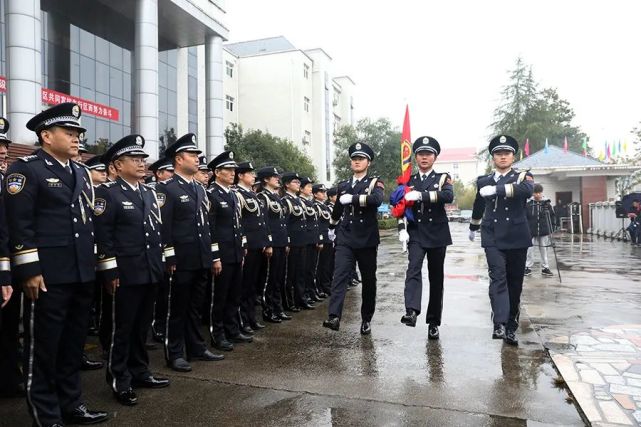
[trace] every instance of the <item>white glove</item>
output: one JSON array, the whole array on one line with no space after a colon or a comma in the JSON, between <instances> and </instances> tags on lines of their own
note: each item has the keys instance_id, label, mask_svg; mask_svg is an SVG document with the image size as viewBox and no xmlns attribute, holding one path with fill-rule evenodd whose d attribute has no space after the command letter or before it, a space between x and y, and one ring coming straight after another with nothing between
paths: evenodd
<instances>
[{"instance_id":1,"label":"white glove","mask_svg":"<svg viewBox=\"0 0 641 427\"><path fill-rule=\"evenodd\" d=\"M350 194L344 194L340 196L339 201L342 205L347 205L352 203L352 197L354 197Z\"/></svg>"},{"instance_id":2,"label":"white glove","mask_svg":"<svg viewBox=\"0 0 641 427\"><path fill-rule=\"evenodd\" d=\"M333 242L334 241L336 236L335 235L335 230L333 229L329 229L328 232L328 239Z\"/></svg>"},{"instance_id":3,"label":"white glove","mask_svg":"<svg viewBox=\"0 0 641 427\"><path fill-rule=\"evenodd\" d=\"M492 196L496 194L496 186L491 186L487 185L489 186L485 186L480 189L479 192L482 197L487 197Z\"/></svg>"},{"instance_id":4,"label":"white glove","mask_svg":"<svg viewBox=\"0 0 641 427\"><path fill-rule=\"evenodd\" d=\"M418 191L414 190L407 192L404 197L406 201L415 201L422 200L422 193Z\"/></svg>"},{"instance_id":5,"label":"white glove","mask_svg":"<svg viewBox=\"0 0 641 427\"><path fill-rule=\"evenodd\" d=\"M399 240L401 243L410 241L409 240L409 236L408 232L404 229L401 229L399 232Z\"/></svg>"},{"instance_id":6,"label":"white glove","mask_svg":"<svg viewBox=\"0 0 641 427\"><path fill-rule=\"evenodd\" d=\"M476 232L471 230L470 229L468 236L469 240L473 242L474 241L476 236Z\"/></svg>"}]
</instances>

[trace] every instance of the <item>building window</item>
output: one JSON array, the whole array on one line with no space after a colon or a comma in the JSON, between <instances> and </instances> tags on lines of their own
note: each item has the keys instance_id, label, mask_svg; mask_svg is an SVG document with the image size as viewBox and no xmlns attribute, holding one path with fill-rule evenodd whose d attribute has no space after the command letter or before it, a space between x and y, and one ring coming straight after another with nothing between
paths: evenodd
<instances>
[{"instance_id":1,"label":"building window","mask_svg":"<svg viewBox=\"0 0 641 427\"><path fill-rule=\"evenodd\" d=\"M457 163L453 163L453 170L458 170L459 168L459 164Z\"/></svg>"},{"instance_id":2,"label":"building window","mask_svg":"<svg viewBox=\"0 0 641 427\"><path fill-rule=\"evenodd\" d=\"M304 135L302 141L304 145L306 145L310 144L311 140L311 133L308 131L304 131Z\"/></svg>"},{"instance_id":3,"label":"building window","mask_svg":"<svg viewBox=\"0 0 641 427\"><path fill-rule=\"evenodd\" d=\"M453 172L452 177L454 181L458 181L459 179L459 175L458 173L454 173Z\"/></svg>"},{"instance_id":4,"label":"building window","mask_svg":"<svg viewBox=\"0 0 641 427\"><path fill-rule=\"evenodd\" d=\"M306 97L304 97L304 110L305 112L309 112L310 110L309 106L310 102L310 99Z\"/></svg>"},{"instance_id":5,"label":"building window","mask_svg":"<svg viewBox=\"0 0 641 427\"><path fill-rule=\"evenodd\" d=\"M233 78L233 74L234 64L228 61L226 61L226 74L228 77Z\"/></svg>"},{"instance_id":6,"label":"building window","mask_svg":"<svg viewBox=\"0 0 641 427\"><path fill-rule=\"evenodd\" d=\"M304 64L304 78L307 79L309 78L309 71L310 67L306 64Z\"/></svg>"},{"instance_id":7,"label":"building window","mask_svg":"<svg viewBox=\"0 0 641 427\"><path fill-rule=\"evenodd\" d=\"M230 111L233 111L234 107L234 98L228 95L226 95L226 109Z\"/></svg>"}]
</instances>

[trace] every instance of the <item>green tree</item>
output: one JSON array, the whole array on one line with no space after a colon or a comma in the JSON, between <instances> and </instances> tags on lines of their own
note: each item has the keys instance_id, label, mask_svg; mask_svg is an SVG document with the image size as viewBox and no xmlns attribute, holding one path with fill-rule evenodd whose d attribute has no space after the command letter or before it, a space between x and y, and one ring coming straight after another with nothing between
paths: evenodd
<instances>
[{"instance_id":1,"label":"green tree","mask_svg":"<svg viewBox=\"0 0 641 427\"><path fill-rule=\"evenodd\" d=\"M112 145L107 138L100 138L95 141L95 144L87 144L86 140L83 141L86 147L88 152L96 155L100 155L106 152L108 148Z\"/></svg>"},{"instance_id":2,"label":"green tree","mask_svg":"<svg viewBox=\"0 0 641 427\"><path fill-rule=\"evenodd\" d=\"M460 181L454 181L453 185L454 197L454 202L458 207L460 209L472 209L473 204L476 194L476 189L475 185L470 185L466 186Z\"/></svg>"},{"instance_id":3,"label":"green tree","mask_svg":"<svg viewBox=\"0 0 641 427\"><path fill-rule=\"evenodd\" d=\"M252 161L256 167L273 166L278 167L281 172L295 171L303 176L316 177L315 169L310 158L289 140L276 137L268 133L257 130L250 130L245 132L241 125L232 123L225 131L226 145L225 149L234 151L237 161Z\"/></svg>"},{"instance_id":4,"label":"green tree","mask_svg":"<svg viewBox=\"0 0 641 427\"><path fill-rule=\"evenodd\" d=\"M176 142L177 136L173 127L164 130L162 135L159 136L159 155L162 156L167 147L171 145Z\"/></svg>"}]
</instances>

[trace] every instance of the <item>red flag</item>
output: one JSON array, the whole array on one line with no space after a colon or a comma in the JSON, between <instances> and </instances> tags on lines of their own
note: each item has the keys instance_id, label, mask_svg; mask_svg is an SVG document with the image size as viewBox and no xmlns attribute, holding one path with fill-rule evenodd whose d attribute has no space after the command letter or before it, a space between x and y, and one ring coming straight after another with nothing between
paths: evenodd
<instances>
[{"instance_id":1,"label":"red flag","mask_svg":"<svg viewBox=\"0 0 641 427\"><path fill-rule=\"evenodd\" d=\"M524 151L526 156L529 156L530 152L529 138L526 138L525 146L524 147Z\"/></svg>"},{"instance_id":2,"label":"red flag","mask_svg":"<svg viewBox=\"0 0 641 427\"><path fill-rule=\"evenodd\" d=\"M411 151L412 153L411 144L409 110L407 105L404 119L401 140L401 173L398 180L399 184L407 184L410 179L412 171L411 158Z\"/></svg>"},{"instance_id":3,"label":"red flag","mask_svg":"<svg viewBox=\"0 0 641 427\"><path fill-rule=\"evenodd\" d=\"M566 152L567 154L568 149L568 145L567 136L565 136L564 139L564 148L563 146L564 152Z\"/></svg>"}]
</instances>

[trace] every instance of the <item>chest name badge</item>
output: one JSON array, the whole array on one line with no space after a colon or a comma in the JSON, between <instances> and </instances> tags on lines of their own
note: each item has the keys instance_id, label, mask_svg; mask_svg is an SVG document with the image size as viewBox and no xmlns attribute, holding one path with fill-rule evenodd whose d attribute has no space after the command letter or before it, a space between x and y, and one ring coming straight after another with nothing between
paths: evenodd
<instances>
[{"instance_id":1,"label":"chest name badge","mask_svg":"<svg viewBox=\"0 0 641 427\"><path fill-rule=\"evenodd\" d=\"M183 203L189 202L189 196L187 195L181 195L180 197L180 201Z\"/></svg>"},{"instance_id":2,"label":"chest name badge","mask_svg":"<svg viewBox=\"0 0 641 427\"><path fill-rule=\"evenodd\" d=\"M122 201L122 205L123 209L135 209L135 208L132 202L126 201Z\"/></svg>"},{"instance_id":3,"label":"chest name badge","mask_svg":"<svg viewBox=\"0 0 641 427\"><path fill-rule=\"evenodd\" d=\"M46 180L48 187L55 188L63 187L62 186L62 184L58 178L47 178Z\"/></svg>"},{"instance_id":4,"label":"chest name badge","mask_svg":"<svg viewBox=\"0 0 641 427\"><path fill-rule=\"evenodd\" d=\"M228 203L224 201L222 201L221 200L220 205L222 208L226 208L228 207Z\"/></svg>"}]
</instances>

